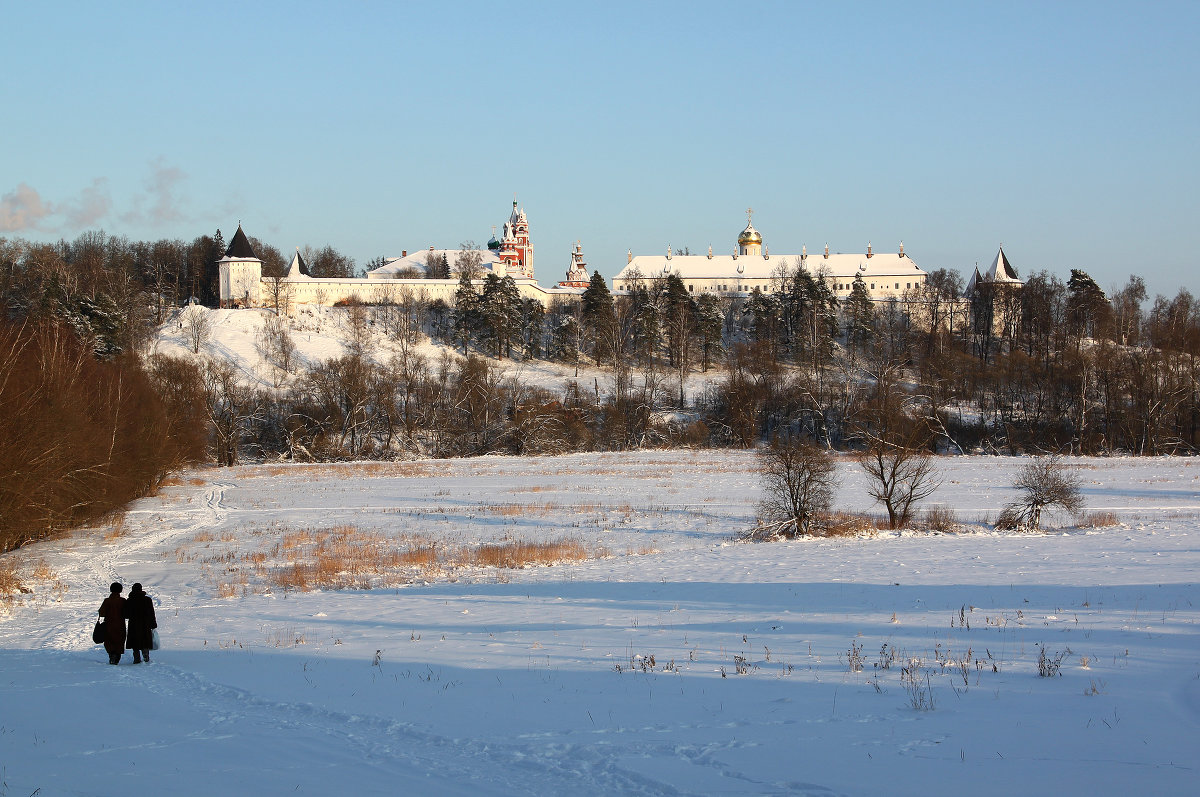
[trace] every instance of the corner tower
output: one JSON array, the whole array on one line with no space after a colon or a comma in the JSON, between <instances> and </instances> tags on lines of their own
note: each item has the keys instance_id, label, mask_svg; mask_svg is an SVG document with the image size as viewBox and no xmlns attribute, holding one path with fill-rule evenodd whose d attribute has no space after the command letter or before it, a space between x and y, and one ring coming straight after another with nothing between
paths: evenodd
<instances>
[{"instance_id":1,"label":"corner tower","mask_svg":"<svg viewBox=\"0 0 1200 797\"><path fill-rule=\"evenodd\" d=\"M239 222L238 228L218 265L219 269L219 298L221 307L248 307L261 305L261 286L262 262L255 254Z\"/></svg>"}]
</instances>

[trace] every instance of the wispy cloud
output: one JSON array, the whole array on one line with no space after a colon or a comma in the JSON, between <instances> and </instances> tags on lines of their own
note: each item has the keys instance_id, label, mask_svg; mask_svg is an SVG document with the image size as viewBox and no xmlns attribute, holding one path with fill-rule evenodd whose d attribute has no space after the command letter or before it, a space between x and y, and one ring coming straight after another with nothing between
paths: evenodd
<instances>
[{"instance_id":1,"label":"wispy cloud","mask_svg":"<svg viewBox=\"0 0 1200 797\"><path fill-rule=\"evenodd\" d=\"M187 176L183 170L167 163L161 156L149 164L149 173L143 181L142 188L131 200L126 210L118 212L111 194L109 180L101 177L95 179L77 195L59 202L46 201L36 189L23 182L0 198L0 232L25 232L46 231L62 233L77 232L115 217L127 225L156 225L188 220L180 197L181 187Z\"/></svg>"},{"instance_id":2,"label":"wispy cloud","mask_svg":"<svg viewBox=\"0 0 1200 797\"><path fill-rule=\"evenodd\" d=\"M42 228L45 221L56 212L53 205L43 200L37 190L22 182L12 191L0 197L0 231L13 232L38 230Z\"/></svg>"},{"instance_id":3,"label":"wispy cloud","mask_svg":"<svg viewBox=\"0 0 1200 797\"><path fill-rule=\"evenodd\" d=\"M178 187L186 177L186 173L177 167L168 165L163 158L159 157L150 164L151 172L144 182L145 193L136 198L132 208L121 216L123 221L161 223L178 221L184 219L185 215L182 210L178 193Z\"/></svg>"},{"instance_id":4,"label":"wispy cloud","mask_svg":"<svg viewBox=\"0 0 1200 797\"><path fill-rule=\"evenodd\" d=\"M60 211L65 219L64 224L67 229L80 229L92 226L109 215L113 204L108 188L108 181L104 178L95 178L91 185L84 189L79 197L64 204Z\"/></svg>"}]
</instances>

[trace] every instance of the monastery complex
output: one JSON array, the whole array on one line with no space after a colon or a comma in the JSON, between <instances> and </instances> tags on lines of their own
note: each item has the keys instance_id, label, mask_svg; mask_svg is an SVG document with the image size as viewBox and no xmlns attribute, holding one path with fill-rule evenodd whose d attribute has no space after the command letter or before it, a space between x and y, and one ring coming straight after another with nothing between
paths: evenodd
<instances>
[{"instance_id":1,"label":"monastery complex","mask_svg":"<svg viewBox=\"0 0 1200 797\"><path fill-rule=\"evenodd\" d=\"M440 299L452 305L460 277L455 269L464 251L428 249L394 258L360 278L325 279L311 277L298 251L293 257L286 275L278 281L262 275L262 261L257 258L240 224L219 264L220 304L225 307L256 307L272 305L271 296L281 290L286 291L289 305L306 304L333 305L354 298L368 304L394 300L406 288L420 293L424 299L432 301ZM558 297L577 296L587 287L588 276L580 245L576 246L565 280L552 287L544 287L535 280L533 266L534 249L525 212L514 202L510 219L504 224L502 239L489 241L487 250L476 253L479 259L479 277L472 281L480 287L488 273L512 277L522 298L534 298L546 306ZM449 265L450 278L437 279L429 276L429 264L443 259Z\"/></svg>"},{"instance_id":2,"label":"monastery complex","mask_svg":"<svg viewBox=\"0 0 1200 797\"><path fill-rule=\"evenodd\" d=\"M731 255L714 255L711 247L706 255L674 255L669 246L665 255L627 255L627 266L614 278L614 290L628 290L636 281L676 274L691 293L747 294L755 290L770 292L778 288L785 273L800 266L815 276L823 277L838 298L848 297L855 278L862 277L871 298L880 301L896 297L924 282L927 274L905 254L901 243L898 253L874 253L869 243L865 253L831 254L827 244L823 254L809 255L805 247L800 254L770 254L759 231L754 228L748 211L748 223L738 237L735 252Z\"/></svg>"},{"instance_id":3,"label":"monastery complex","mask_svg":"<svg viewBox=\"0 0 1200 797\"><path fill-rule=\"evenodd\" d=\"M747 295L756 290L770 293L778 288L786 275L798 266L825 280L838 298L848 298L856 278L861 278L871 299L880 302L901 297L905 292L922 285L928 275L905 253L902 241L896 253L873 252L870 242L863 253L831 253L827 244L822 253L771 254L748 211L747 225L738 236L733 255L715 255L710 246L706 255L676 254L668 246L664 255L635 255L629 251L626 265L613 280L614 293L624 293L642 281L677 275L691 294ZM360 278L320 279L311 277L298 251L292 259L287 275L279 279L262 276L262 266L240 225L219 265L221 305L227 307L256 307L272 305L271 298L286 290L289 305L310 304L332 305L354 298L367 304L395 300L405 289L418 292L426 299L453 303L460 278L455 268L465 253L461 250L426 249L394 258ZM534 276L534 251L528 218L515 202L498 241L493 233L487 249L475 252L480 268L474 283L480 289L488 274L512 278L522 298L532 298L548 306L557 299L580 296L590 282L580 243L575 244L565 278L549 288L541 285ZM976 269L967 288L968 296L982 283L1022 284L1001 249L986 274ZM430 263L445 262L449 268L449 279L430 276Z\"/></svg>"}]
</instances>

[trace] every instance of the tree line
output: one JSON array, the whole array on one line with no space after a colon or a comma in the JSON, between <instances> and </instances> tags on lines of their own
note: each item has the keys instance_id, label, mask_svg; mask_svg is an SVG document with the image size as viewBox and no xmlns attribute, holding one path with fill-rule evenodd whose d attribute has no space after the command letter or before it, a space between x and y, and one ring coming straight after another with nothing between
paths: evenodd
<instances>
[{"instance_id":1,"label":"tree line","mask_svg":"<svg viewBox=\"0 0 1200 797\"><path fill-rule=\"evenodd\" d=\"M279 314L264 319L258 344L275 377L271 389L248 384L231 364L203 356L205 313L184 314L196 353L186 358L146 354L155 327L189 297L215 304L213 275L224 246L220 233L191 242L134 242L94 232L52 245L0 239L0 299L8 325L2 360L6 407L39 407L33 397L57 389L56 360L40 353L73 345L89 359L62 360L65 374L85 385L71 406L86 409L110 442L127 433L168 443L136 450L150 470L126 469L140 491L181 463L205 458L227 465L250 458L282 456L300 459L545 453L677 445L754 446L782 435L814 441L824 449L1100 453L1193 453L1200 444L1197 352L1200 348L1200 308L1187 291L1150 301L1139 277L1108 295L1081 269L1064 281L1044 271L1027 276L1023 286L982 284L964 301L962 275L945 268L890 302L873 302L860 278L840 301L823 275L783 262L771 287L744 295L694 293L674 274L631 280L631 289L614 297L598 272L582 295L546 306L521 297L513 280L481 269L468 245L452 271L461 277L454 301L428 300L418 289L398 283L392 297L373 306L350 302L338 310L347 353L303 368L290 332L286 283L266 294ZM505 362L546 361L592 369L591 385L569 374L554 388L526 385ZM25 529L50 528L105 509L115 498L82 503L76 497ZM308 265L338 276L353 272L353 263L328 247L307 252ZM287 266L278 250L255 240L266 274L282 275ZM93 490L50 469L32 481L62 485L65 495ZM113 420L136 405L152 422L153 434ZM115 465L82 455L74 479ZM18 427L9 411L6 444L16 445ZM47 449L59 454L71 448L45 436ZM4 457L10 471L21 468L22 456ZM436 350L418 345L429 339L445 344ZM5 518L37 515L6 509ZM121 390L98 389L116 378ZM127 402L136 383L138 403Z\"/></svg>"},{"instance_id":2,"label":"tree line","mask_svg":"<svg viewBox=\"0 0 1200 797\"><path fill-rule=\"evenodd\" d=\"M226 248L219 229L213 236L201 235L189 243L176 240L134 241L93 231L52 244L0 237L0 407L0 553L63 528L94 520L155 489L172 470L207 458L218 440L194 364L148 360L143 355L156 327L182 302L192 300L216 306L218 262ZM351 277L354 262L328 247L306 250L310 270ZM283 273L287 265L277 248L252 240L269 273Z\"/></svg>"},{"instance_id":3,"label":"tree line","mask_svg":"<svg viewBox=\"0 0 1200 797\"><path fill-rule=\"evenodd\" d=\"M370 307L350 301L345 308L348 355L285 379L287 390L267 391L244 418L244 437L255 452L310 457L527 453L669 445L753 446L783 433L817 441L826 449L1027 452L1159 454L1194 452L1198 442L1197 351L1200 312L1186 290L1143 311L1144 289L1136 277L1110 299L1080 270L1066 284L1045 273L1031 275L1023 288L983 285L964 301L961 276L945 269L893 301L873 303L860 279L840 302L820 275L785 265L773 289L742 296L691 293L677 275L634 281L631 290L615 298L598 272L580 297L546 307L521 297L512 278L463 271L454 303L425 300L418 289L398 286L392 297ZM568 377L560 389L535 388L503 374L505 361L548 360L600 370L590 385ZM367 328L380 330L393 353L389 359L362 355ZM415 347L426 335L446 345L433 361ZM288 351L280 331L262 351Z\"/></svg>"}]
</instances>

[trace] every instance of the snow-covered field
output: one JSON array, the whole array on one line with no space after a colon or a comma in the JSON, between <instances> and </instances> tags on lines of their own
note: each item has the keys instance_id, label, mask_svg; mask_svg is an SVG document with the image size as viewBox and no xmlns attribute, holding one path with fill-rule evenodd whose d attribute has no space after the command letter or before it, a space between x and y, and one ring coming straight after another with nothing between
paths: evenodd
<instances>
[{"instance_id":1,"label":"snow-covered field","mask_svg":"<svg viewBox=\"0 0 1200 797\"><path fill-rule=\"evenodd\" d=\"M1018 459L963 457L940 460L944 483L934 500L955 510L967 529L961 534L905 534L753 545L731 542L731 535L751 524L760 489L751 453L702 451L309 466L255 466L197 471L133 507L120 527L30 546L14 554L33 591L0 609L0 795L208 794L1195 794L1200 788L1200 587L1200 461L1185 459L1080 459L1088 509L1116 514L1122 525L1078 530L1060 516L1057 530L1039 535L994 533L981 523L1008 499ZM343 576L358 588L294 591L279 586L289 555L334 529L366 545L468 547L480 543L574 539L592 553L585 562L522 569L392 566ZM142 582L155 599L164 645L152 664L111 666L89 637L95 611L114 580ZM845 460L839 507L865 510L862 476ZM1058 677L1038 677L1042 650L1062 661Z\"/></svg>"}]
</instances>

